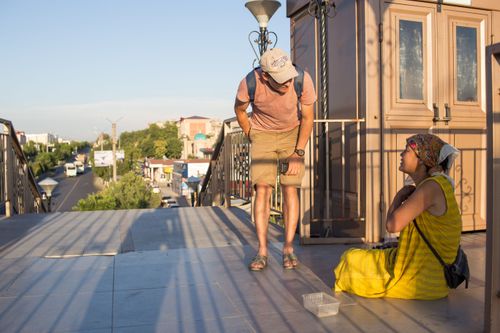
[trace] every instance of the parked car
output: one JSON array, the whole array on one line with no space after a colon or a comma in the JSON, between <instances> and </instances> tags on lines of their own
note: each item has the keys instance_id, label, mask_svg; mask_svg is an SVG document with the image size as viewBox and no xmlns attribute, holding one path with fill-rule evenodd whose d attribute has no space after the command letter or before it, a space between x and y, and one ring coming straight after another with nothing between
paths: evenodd
<instances>
[{"instance_id":1,"label":"parked car","mask_svg":"<svg viewBox=\"0 0 500 333\"><path fill-rule=\"evenodd\" d=\"M166 207L171 208L179 207L179 206L176 200L174 199L168 199L166 205Z\"/></svg>"},{"instance_id":2,"label":"parked car","mask_svg":"<svg viewBox=\"0 0 500 333\"><path fill-rule=\"evenodd\" d=\"M161 202L166 204L167 203L169 202L167 201L173 198L170 196L164 196L161 198Z\"/></svg>"}]
</instances>

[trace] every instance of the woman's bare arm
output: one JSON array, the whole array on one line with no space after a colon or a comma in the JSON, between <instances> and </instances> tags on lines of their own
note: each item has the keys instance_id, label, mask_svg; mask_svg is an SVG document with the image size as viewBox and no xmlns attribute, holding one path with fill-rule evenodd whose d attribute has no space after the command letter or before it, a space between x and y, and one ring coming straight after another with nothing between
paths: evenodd
<instances>
[{"instance_id":1,"label":"woman's bare arm","mask_svg":"<svg viewBox=\"0 0 500 333\"><path fill-rule=\"evenodd\" d=\"M444 193L443 193L439 184L434 181L427 181L415 190L405 198L404 197L405 193L401 191L409 191L404 188L398 192L393 201L387 215L386 226L387 231L391 233L399 232L415 218L425 211L432 207L441 201L445 200Z\"/></svg>"}]
</instances>

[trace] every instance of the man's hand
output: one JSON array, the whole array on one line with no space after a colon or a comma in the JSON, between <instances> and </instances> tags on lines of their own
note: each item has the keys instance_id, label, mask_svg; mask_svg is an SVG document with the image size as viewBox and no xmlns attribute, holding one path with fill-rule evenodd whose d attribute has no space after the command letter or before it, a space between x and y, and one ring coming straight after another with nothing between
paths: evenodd
<instances>
[{"instance_id":1,"label":"man's hand","mask_svg":"<svg viewBox=\"0 0 500 333\"><path fill-rule=\"evenodd\" d=\"M411 194L415 191L416 187L413 185L404 185L398 192L395 196L394 198L395 208L399 207L405 201L409 198Z\"/></svg>"},{"instance_id":2,"label":"man's hand","mask_svg":"<svg viewBox=\"0 0 500 333\"><path fill-rule=\"evenodd\" d=\"M304 158L299 156L295 153L294 153L288 157L287 160L289 164L288 169L288 170L285 175L289 175L291 176L298 175L301 167L304 162Z\"/></svg>"}]
</instances>

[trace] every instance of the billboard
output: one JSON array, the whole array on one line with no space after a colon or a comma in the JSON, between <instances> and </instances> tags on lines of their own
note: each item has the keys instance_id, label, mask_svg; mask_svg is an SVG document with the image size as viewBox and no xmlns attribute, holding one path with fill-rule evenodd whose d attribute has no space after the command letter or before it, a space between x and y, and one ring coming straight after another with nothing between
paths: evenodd
<instances>
[{"instance_id":1,"label":"billboard","mask_svg":"<svg viewBox=\"0 0 500 333\"><path fill-rule=\"evenodd\" d=\"M104 150L102 151L94 151L94 166L97 167L105 167L112 166L113 164L113 152L110 150ZM125 156L124 151L122 150L117 150L116 153L116 157L117 161L119 160L123 160Z\"/></svg>"}]
</instances>

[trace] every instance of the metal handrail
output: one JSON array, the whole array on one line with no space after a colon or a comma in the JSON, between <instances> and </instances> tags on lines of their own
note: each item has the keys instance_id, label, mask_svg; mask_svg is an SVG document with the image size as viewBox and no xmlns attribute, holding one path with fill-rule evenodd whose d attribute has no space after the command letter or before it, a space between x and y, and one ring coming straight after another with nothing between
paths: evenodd
<instances>
[{"instance_id":1,"label":"metal handrail","mask_svg":"<svg viewBox=\"0 0 500 333\"><path fill-rule=\"evenodd\" d=\"M311 216L311 221L322 221L326 222L343 221L350 221L354 220L363 221L360 197L361 187L361 170L360 166L361 160L361 141L360 137L361 129L361 123L365 122L365 118L352 118L348 119L322 119L314 120L315 128L311 134L310 143L309 165L311 166L308 171L312 174L310 179L316 179L317 174L321 172L320 176L324 176L324 206L325 208L323 217ZM332 218L331 211L332 206L331 202L330 173L332 160L330 157L330 135L331 131L330 124L340 124L340 145L341 151L337 157L340 158L340 211L345 212L346 195L347 191L346 186L346 171L347 167L346 158L346 125L353 124L356 126L356 174L357 183L356 194L356 217L351 217L341 216ZM324 166L313 161L319 161L320 149L321 144L325 146L326 155L324 159ZM311 201L313 193L310 190Z\"/></svg>"},{"instance_id":2,"label":"metal handrail","mask_svg":"<svg viewBox=\"0 0 500 333\"><path fill-rule=\"evenodd\" d=\"M5 211L5 215L9 217L13 214L19 214L45 212L46 210L43 204L42 197L33 174L16 135L13 125L11 121L0 118L1 129L0 134L0 208Z\"/></svg>"},{"instance_id":3,"label":"metal handrail","mask_svg":"<svg viewBox=\"0 0 500 333\"><path fill-rule=\"evenodd\" d=\"M366 119L325 119L315 120L315 129L311 135L308 157L306 161L306 174L311 179L315 179L319 172L324 179L324 205L325 209L321 217L311 214L311 220L327 222L353 220L363 221L360 196L360 187L361 171L359 167L361 158L360 139L360 126ZM226 119L219 135L213 155L198 198L198 205L230 205L230 199L241 199L249 203L253 197L249 172L250 160L250 143L236 123L236 117ZM341 146L342 152L338 155L341 159L340 196L340 207L343 212L346 201L346 151L345 147L346 141L346 126L350 124L356 124L356 162L358 166L356 170L357 185L356 196L357 207L355 217L340 216L336 217L331 217L330 182L330 158L324 158L324 165L318 166L321 145L328 148L328 143L330 139L330 128L331 124L340 124L341 136ZM271 209L276 212L281 213L282 209L282 198L277 179L271 199ZM309 191L311 202L314 200L313 191ZM220 183L214 186L216 182Z\"/></svg>"},{"instance_id":4,"label":"metal handrail","mask_svg":"<svg viewBox=\"0 0 500 333\"><path fill-rule=\"evenodd\" d=\"M244 203L250 203L252 199L252 189L250 175L250 150L251 144L242 131L237 122L237 117L232 117L223 121L223 125L217 139L215 148L213 152L207 173L204 178L198 198L197 205L220 205L231 206L231 200L239 199ZM281 215L282 207L282 203L281 192L277 182L273 189L273 193L271 197L271 210Z\"/></svg>"}]
</instances>

